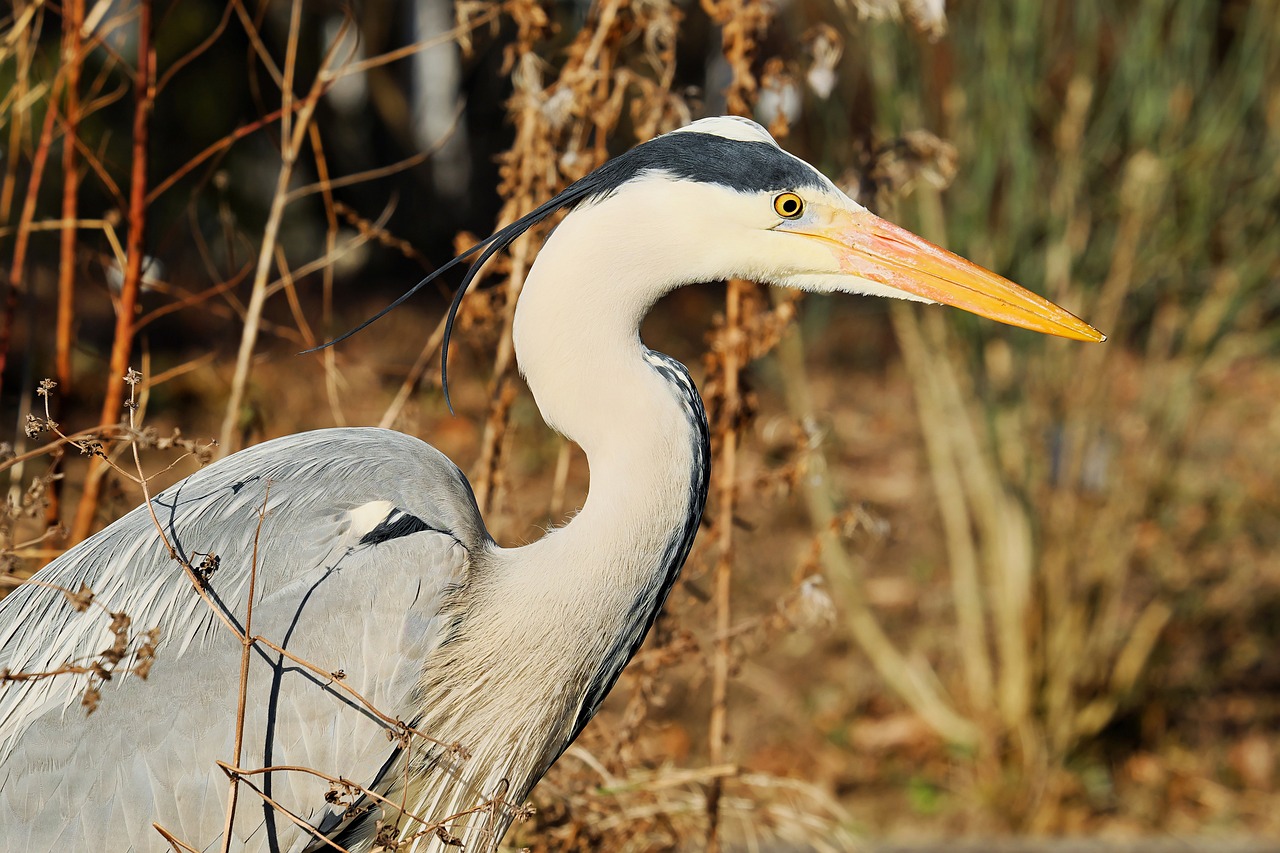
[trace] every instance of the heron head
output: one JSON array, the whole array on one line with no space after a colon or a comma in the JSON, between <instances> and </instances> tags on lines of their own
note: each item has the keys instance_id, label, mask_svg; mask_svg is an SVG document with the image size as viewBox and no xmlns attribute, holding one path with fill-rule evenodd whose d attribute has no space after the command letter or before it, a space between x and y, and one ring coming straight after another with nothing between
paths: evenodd
<instances>
[{"instance_id":1,"label":"heron head","mask_svg":"<svg viewBox=\"0 0 1280 853\"><path fill-rule=\"evenodd\" d=\"M651 141L610 162L581 182L597 187L579 206L601 210L614 206L615 231L628 224L633 233L662 233L662 244L634 262L646 264L670 285L737 277L816 292L839 292L883 296L950 305L1007 324L1077 340L1102 341L1105 336L1067 311L1005 279L869 212L808 163L782 150L763 127L745 118L707 118Z\"/></svg>"},{"instance_id":2,"label":"heron head","mask_svg":"<svg viewBox=\"0 0 1280 853\"><path fill-rule=\"evenodd\" d=\"M628 300L638 315L664 293L683 284L739 277L809 291L877 295L950 305L999 322L1076 340L1103 341L1105 336L1067 311L1006 279L876 216L841 191L817 169L781 149L765 128L745 118L720 117L701 120L646 142L609 161L557 195L436 270L380 312L324 346L339 342L387 313L451 267L471 261L448 314L442 347L442 385L448 403L447 356L452 322L469 285L490 257L508 246L536 224L561 211L569 211L556 237L549 241L543 255L571 251L580 267L595 268L606 265L616 273L630 265L635 292L607 295Z\"/></svg>"}]
</instances>

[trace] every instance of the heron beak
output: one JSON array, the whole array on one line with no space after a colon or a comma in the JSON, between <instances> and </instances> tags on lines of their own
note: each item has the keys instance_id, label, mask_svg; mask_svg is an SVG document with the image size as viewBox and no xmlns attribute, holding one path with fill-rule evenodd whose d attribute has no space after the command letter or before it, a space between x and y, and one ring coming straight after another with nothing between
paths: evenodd
<instances>
[{"instance_id":1,"label":"heron beak","mask_svg":"<svg viewBox=\"0 0 1280 853\"><path fill-rule=\"evenodd\" d=\"M1106 340L1106 336L1059 306L1016 284L869 212L838 210L823 225L797 228L796 232L832 243L841 272L887 286L926 300L950 305L998 322L1076 340L1098 342Z\"/></svg>"}]
</instances>

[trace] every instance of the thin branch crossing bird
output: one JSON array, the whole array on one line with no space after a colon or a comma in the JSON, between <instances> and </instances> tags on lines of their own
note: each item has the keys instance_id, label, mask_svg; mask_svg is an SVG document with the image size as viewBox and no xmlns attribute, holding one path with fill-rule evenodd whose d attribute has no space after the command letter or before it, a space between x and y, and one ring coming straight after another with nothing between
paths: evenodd
<instances>
[{"instance_id":1,"label":"thin branch crossing bird","mask_svg":"<svg viewBox=\"0 0 1280 853\"><path fill-rule=\"evenodd\" d=\"M0 849L30 851L171 849L154 824L198 850L363 851L390 833L407 840L423 829L398 808L430 822L467 812L446 827L470 852L494 849L532 788L592 718L654 622L691 548L707 496L710 445L702 401L685 367L641 343L640 320L660 297L683 285L738 277L811 292L869 294L948 304L1005 323L1085 341L1104 340L1096 330L1054 304L870 214L808 164L782 150L764 128L746 119L712 118L651 140L612 160L527 216L482 242L458 298L484 261L553 212L567 211L530 270L516 309L513 339L518 362L545 421L584 450L590 466L589 495L573 520L529 545L505 549L490 538L465 476L447 457L415 437L372 428L326 429L279 438L233 455L190 476L52 562L0 603L0 670L41 672L96 655L113 640L102 610L78 611L59 589L89 587L104 606L161 631L149 679L124 674L102 685L99 709L88 717L78 705L83 681L65 676L0 685ZM310 768L359 785L346 796L325 798L331 782L299 769L283 769L248 777L229 821L227 777L217 763L234 761L242 645L224 619L242 630L251 599L254 644L248 660L241 768ZM344 679L326 678L298 661L342 667ZM210 567L197 587L165 542L189 565ZM427 832L410 846L444 850L445 839ZM435 740L405 735L405 724Z\"/></svg>"}]
</instances>

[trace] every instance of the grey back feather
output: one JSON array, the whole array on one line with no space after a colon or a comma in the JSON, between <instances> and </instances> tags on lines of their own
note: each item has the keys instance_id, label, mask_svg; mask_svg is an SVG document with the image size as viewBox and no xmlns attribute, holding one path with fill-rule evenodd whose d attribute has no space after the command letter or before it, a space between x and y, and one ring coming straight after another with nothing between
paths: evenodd
<instances>
[{"instance_id":1,"label":"grey back feather","mask_svg":"<svg viewBox=\"0 0 1280 853\"><path fill-rule=\"evenodd\" d=\"M243 625L261 509L266 508L259 539L252 630L329 671L345 670L346 682L390 716L408 718L422 663L445 636L449 593L467 584L472 555L492 546L463 473L441 453L415 438L383 429L330 429L284 437L238 453L195 474L152 499L166 538L194 565L213 553L219 558L206 588L231 619ZM147 508L141 507L37 573L36 580L74 590L85 583L107 609L128 614L136 631L159 627L162 640L148 681L127 674L102 687L101 707L88 718L78 704L86 680L72 675L0 685L0 849L167 849L151 827L153 820L193 844L220 844L226 783L213 762L231 759L239 681L240 644L203 602L180 566L170 558ZM252 655L243 765L296 764L373 785L395 752L386 724L307 670L262 649ZM110 619L97 607L78 613L57 590L28 583L0 602L0 668L34 673L92 657L111 644ZM233 849L301 849L308 841L247 791L241 795ZM323 798L327 783L301 774L273 774L267 785L272 796L313 823L335 821ZM119 760L110 767L94 757L106 755Z\"/></svg>"}]
</instances>

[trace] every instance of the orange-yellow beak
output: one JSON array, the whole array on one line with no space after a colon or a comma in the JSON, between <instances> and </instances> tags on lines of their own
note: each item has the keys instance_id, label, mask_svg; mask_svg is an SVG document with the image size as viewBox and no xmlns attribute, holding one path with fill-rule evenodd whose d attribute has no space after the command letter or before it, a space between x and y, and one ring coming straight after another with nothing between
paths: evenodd
<instances>
[{"instance_id":1,"label":"orange-yellow beak","mask_svg":"<svg viewBox=\"0 0 1280 853\"><path fill-rule=\"evenodd\" d=\"M825 241L836 255L842 273L880 284L925 300L947 304L1002 323L1077 340L1099 342L1107 337L1064 309L1018 285L867 211L835 211L822 225L797 222L793 232Z\"/></svg>"}]
</instances>

